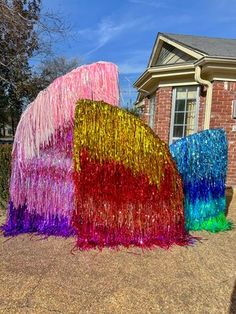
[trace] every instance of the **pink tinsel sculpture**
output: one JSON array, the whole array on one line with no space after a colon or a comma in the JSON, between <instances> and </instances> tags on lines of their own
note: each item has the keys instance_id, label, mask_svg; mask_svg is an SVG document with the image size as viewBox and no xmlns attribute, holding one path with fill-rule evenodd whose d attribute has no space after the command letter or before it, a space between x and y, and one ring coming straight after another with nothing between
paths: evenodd
<instances>
[{"instance_id":1,"label":"pink tinsel sculpture","mask_svg":"<svg viewBox=\"0 0 236 314\"><path fill-rule=\"evenodd\" d=\"M73 162L72 152L73 143L74 114L77 101L81 99L101 100L113 105L119 106L118 70L116 65L106 62L98 62L93 64L82 66L57 79L46 89L41 92L23 114L17 129L13 149L12 173L10 189L10 202L7 223L3 228L7 236L25 232L35 232L68 236L74 233L71 227L71 218L74 205Z\"/></svg>"}]
</instances>

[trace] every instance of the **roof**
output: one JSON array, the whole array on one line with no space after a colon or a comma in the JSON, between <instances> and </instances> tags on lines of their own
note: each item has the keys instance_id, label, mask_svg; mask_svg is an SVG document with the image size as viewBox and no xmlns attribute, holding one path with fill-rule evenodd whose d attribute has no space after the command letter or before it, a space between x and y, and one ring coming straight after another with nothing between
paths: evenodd
<instances>
[{"instance_id":1,"label":"roof","mask_svg":"<svg viewBox=\"0 0 236 314\"><path fill-rule=\"evenodd\" d=\"M167 33L158 33L161 35L187 47L198 51L208 55L210 56L225 57L236 57L236 39L216 38L203 36L187 35Z\"/></svg>"}]
</instances>

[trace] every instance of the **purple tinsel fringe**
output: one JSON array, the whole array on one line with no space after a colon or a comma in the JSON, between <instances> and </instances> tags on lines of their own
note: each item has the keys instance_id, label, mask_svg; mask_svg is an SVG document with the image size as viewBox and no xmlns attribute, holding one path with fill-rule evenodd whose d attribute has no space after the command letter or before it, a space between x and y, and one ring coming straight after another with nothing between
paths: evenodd
<instances>
[{"instance_id":1,"label":"purple tinsel fringe","mask_svg":"<svg viewBox=\"0 0 236 314\"><path fill-rule=\"evenodd\" d=\"M11 201L10 201L8 212L8 216L6 224L0 227L4 231L4 236L14 236L23 233L31 233L35 232L39 234L50 235L54 235L59 236L68 237L75 234L75 232L69 221L68 217L60 217L57 215L52 215L49 217L40 216L39 214L35 213L31 213L27 212L27 206L25 205L21 206L16 209Z\"/></svg>"}]
</instances>

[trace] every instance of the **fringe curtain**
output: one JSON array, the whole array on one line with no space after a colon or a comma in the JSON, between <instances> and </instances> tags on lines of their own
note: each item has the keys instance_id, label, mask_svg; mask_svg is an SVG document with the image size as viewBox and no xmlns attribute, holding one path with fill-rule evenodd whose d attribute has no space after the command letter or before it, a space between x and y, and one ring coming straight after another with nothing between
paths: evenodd
<instances>
[{"instance_id":1,"label":"fringe curtain","mask_svg":"<svg viewBox=\"0 0 236 314\"><path fill-rule=\"evenodd\" d=\"M170 146L171 153L176 163L183 180L185 200L185 214L186 228L189 230L205 230L213 232L224 231L232 228L232 223L226 219L225 215L226 209L226 204L225 189L227 165L228 147L226 135L224 129L211 129L188 136L177 141Z\"/></svg>"},{"instance_id":2,"label":"fringe curtain","mask_svg":"<svg viewBox=\"0 0 236 314\"><path fill-rule=\"evenodd\" d=\"M46 145L50 144L56 131L62 129L66 125L74 121L74 114L76 101L80 99L85 99L102 100L116 106L119 106L118 71L117 66L111 63L105 62L99 62L89 65L82 66L57 79L44 90L39 93L35 100L31 103L23 114L17 129L13 149L20 161L38 156L39 158L40 149Z\"/></svg>"},{"instance_id":3,"label":"fringe curtain","mask_svg":"<svg viewBox=\"0 0 236 314\"><path fill-rule=\"evenodd\" d=\"M53 234L69 235L73 233L70 223L74 202L73 163L72 153L75 106L77 99L88 98L107 101L116 107L119 103L118 73L117 66L111 63L99 62L89 65L82 66L57 79L45 90L40 93L23 114L17 129L14 143L10 192L10 203L7 223L4 228L6 234L17 234L23 232L35 232Z\"/></svg>"},{"instance_id":4,"label":"fringe curtain","mask_svg":"<svg viewBox=\"0 0 236 314\"><path fill-rule=\"evenodd\" d=\"M167 145L163 142L139 119L125 111L102 102L81 100L76 107L73 154L75 167L74 181L76 190L76 205L73 213L72 224L76 231L77 239L77 246L82 249L99 246L98 247L123 245L127 247L133 245L144 247L149 247L156 245L167 248L173 244L184 245L191 242L191 238L185 230L184 223L184 215L182 182L170 153Z\"/></svg>"}]
</instances>

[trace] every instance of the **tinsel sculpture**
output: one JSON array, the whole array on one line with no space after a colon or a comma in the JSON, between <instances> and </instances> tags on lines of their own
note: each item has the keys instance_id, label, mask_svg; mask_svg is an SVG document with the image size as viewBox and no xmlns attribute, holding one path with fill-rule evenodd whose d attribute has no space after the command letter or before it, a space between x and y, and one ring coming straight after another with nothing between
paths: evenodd
<instances>
[{"instance_id":1,"label":"tinsel sculpture","mask_svg":"<svg viewBox=\"0 0 236 314\"><path fill-rule=\"evenodd\" d=\"M10 194L10 201L7 221L3 228L5 236L28 232L35 232L41 234L66 236L77 235L76 245L81 249L93 247L115 246L119 245L149 247L156 245L167 248L173 244L183 245L192 243L193 239L185 229L182 181L167 145L156 136L149 127L136 117L117 107L119 100L118 77L117 67L110 63L99 62L95 64L81 67L54 81L46 90L42 91L24 113L18 126L14 142Z\"/></svg>"},{"instance_id":2,"label":"tinsel sculpture","mask_svg":"<svg viewBox=\"0 0 236 314\"><path fill-rule=\"evenodd\" d=\"M213 232L223 231L231 229L232 225L225 217L226 205L225 188L227 165L227 158L228 148L226 134L223 129L211 129L194 134L178 140L170 146L171 153L176 163L183 180L185 199L185 221L187 230L205 230Z\"/></svg>"},{"instance_id":3,"label":"tinsel sculpture","mask_svg":"<svg viewBox=\"0 0 236 314\"><path fill-rule=\"evenodd\" d=\"M156 245L163 247L168 247L173 244L185 245L190 242L191 238L185 230L184 221L183 194L182 181L170 154L168 146L163 142L139 119L123 110L105 103L86 100L82 100L78 102L75 115L74 144L73 151L75 167L74 180L76 191L76 202L72 220L72 226L76 230L77 240L77 246L82 249L93 247L98 247L123 245L127 247L133 245L144 247L149 247Z\"/></svg>"},{"instance_id":4,"label":"tinsel sculpture","mask_svg":"<svg viewBox=\"0 0 236 314\"><path fill-rule=\"evenodd\" d=\"M99 62L94 64L82 66L57 79L46 89L41 92L23 114L17 128L13 149L12 173L10 191L10 201L7 221L3 228L5 235L13 235L25 232L34 232L67 236L74 233L71 223L71 219L74 206L73 159L72 153L73 145L73 135L76 100L87 98L106 101L115 106L119 105L118 71L117 66L111 63Z\"/></svg>"}]
</instances>

